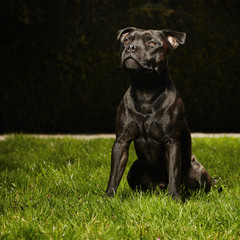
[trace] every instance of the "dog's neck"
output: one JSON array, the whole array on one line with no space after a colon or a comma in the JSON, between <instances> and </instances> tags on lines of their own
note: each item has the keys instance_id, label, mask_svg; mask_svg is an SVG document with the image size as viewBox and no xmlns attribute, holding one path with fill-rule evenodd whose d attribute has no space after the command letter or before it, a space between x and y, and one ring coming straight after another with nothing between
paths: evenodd
<instances>
[{"instance_id":1,"label":"dog's neck","mask_svg":"<svg viewBox=\"0 0 240 240\"><path fill-rule=\"evenodd\" d=\"M134 100L135 103L139 103L135 106L136 110L144 114L152 113L151 112L151 107L154 101L163 94L167 92L165 91L169 89L174 89L174 86L170 78L168 73L168 69L166 67L165 71L160 72L156 71L155 71L151 73L139 74L131 75L132 85L131 83L130 92L131 96Z\"/></svg>"},{"instance_id":2,"label":"dog's neck","mask_svg":"<svg viewBox=\"0 0 240 240\"><path fill-rule=\"evenodd\" d=\"M141 95L142 93L150 95L154 95L157 93L159 94L160 92L165 90L165 89L170 87L173 85L168 73L168 68L166 68L162 71L155 70L150 73L143 73L131 74L131 80L132 90L137 93Z\"/></svg>"}]
</instances>

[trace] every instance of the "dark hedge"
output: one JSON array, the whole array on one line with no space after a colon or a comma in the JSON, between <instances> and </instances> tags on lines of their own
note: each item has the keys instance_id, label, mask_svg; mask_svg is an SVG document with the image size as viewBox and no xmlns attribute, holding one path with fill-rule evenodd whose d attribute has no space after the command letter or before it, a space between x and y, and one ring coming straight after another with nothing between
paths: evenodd
<instances>
[{"instance_id":1,"label":"dark hedge","mask_svg":"<svg viewBox=\"0 0 240 240\"><path fill-rule=\"evenodd\" d=\"M57 133L114 132L116 106L130 83L129 78L121 69L119 65L119 44L116 39L118 29L128 26L135 26L140 28L169 29L187 32L187 40L185 45L175 51L170 57L170 74L185 104L187 118L191 131L218 132L240 132L240 82L239 78L240 60L239 56L240 32L238 0L224 1L213 0L197 1L188 0L180 1L173 0L153 1L130 0L126 1L96 0L87 1L79 0L44 0L40 1L20 0L13 0L0 2L1 23L0 66L1 87L0 92L0 132Z\"/></svg>"}]
</instances>

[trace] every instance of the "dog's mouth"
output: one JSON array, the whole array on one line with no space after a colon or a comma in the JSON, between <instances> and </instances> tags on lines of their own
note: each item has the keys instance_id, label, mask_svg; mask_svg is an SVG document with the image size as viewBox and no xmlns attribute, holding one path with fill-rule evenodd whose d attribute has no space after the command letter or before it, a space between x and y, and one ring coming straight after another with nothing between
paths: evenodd
<instances>
[{"instance_id":1,"label":"dog's mouth","mask_svg":"<svg viewBox=\"0 0 240 240\"><path fill-rule=\"evenodd\" d=\"M127 70L138 70L142 69L142 67L136 59L131 56L127 57L126 59L124 59L123 63L123 67Z\"/></svg>"},{"instance_id":2,"label":"dog's mouth","mask_svg":"<svg viewBox=\"0 0 240 240\"><path fill-rule=\"evenodd\" d=\"M146 65L145 67L145 65L138 62L134 57L130 56L126 57L122 63L122 67L123 65L124 70L131 72L138 73L151 73L155 70L154 69Z\"/></svg>"}]
</instances>

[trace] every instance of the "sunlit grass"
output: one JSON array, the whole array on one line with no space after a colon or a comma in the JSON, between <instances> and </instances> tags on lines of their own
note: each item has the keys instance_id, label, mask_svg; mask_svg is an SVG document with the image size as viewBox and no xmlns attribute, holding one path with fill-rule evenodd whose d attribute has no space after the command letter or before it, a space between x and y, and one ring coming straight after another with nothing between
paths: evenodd
<instances>
[{"instance_id":1,"label":"sunlit grass","mask_svg":"<svg viewBox=\"0 0 240 240\"><path fill-rule=\"evenodd\" d=\"M203 139L193 138L193 151L198 159L218 181L218 185L223 187L223 192L219 194L216 188L208 194L198 192L183 203L177 203L169 198L166 191L160 191L156 193L143 193L133 192L128 185L126 179L126 174L131 164L136 158L133 147L130 150L130 157L126 171L120 184L118 192L115 198L103 198L104 191L107 185L110 169L110 159L111 149L114 139L77 140L68 138L60 139L39 139L22 135L17 135L0 142L0 235L1 239L158 239L240 239L240 170L239 166L240 154L240 139L234 138Z\"/></svg>"}]
</instances>

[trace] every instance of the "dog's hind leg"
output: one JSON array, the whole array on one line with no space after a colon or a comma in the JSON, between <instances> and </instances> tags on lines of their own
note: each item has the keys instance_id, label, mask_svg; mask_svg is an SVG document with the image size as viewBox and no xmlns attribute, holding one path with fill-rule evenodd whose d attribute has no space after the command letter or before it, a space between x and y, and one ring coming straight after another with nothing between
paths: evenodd
<instances>
[{"instance_id":1,"label":"dog's hind leg","mask_svg":"<svg viewBox=\"0 0 240 240\"><path fill-rule=\"evenodd\" d=\"M200 162L199 163L194 155L192 155L192 159L191 160L189 169L186 172L185 178L184 181L185 187L188 189L194 189L192 190L200 189L204 188L205 192L207 192L210 190L211 186L211 178L206 169L202 166Z\"/></svg>"}]
</instances>

